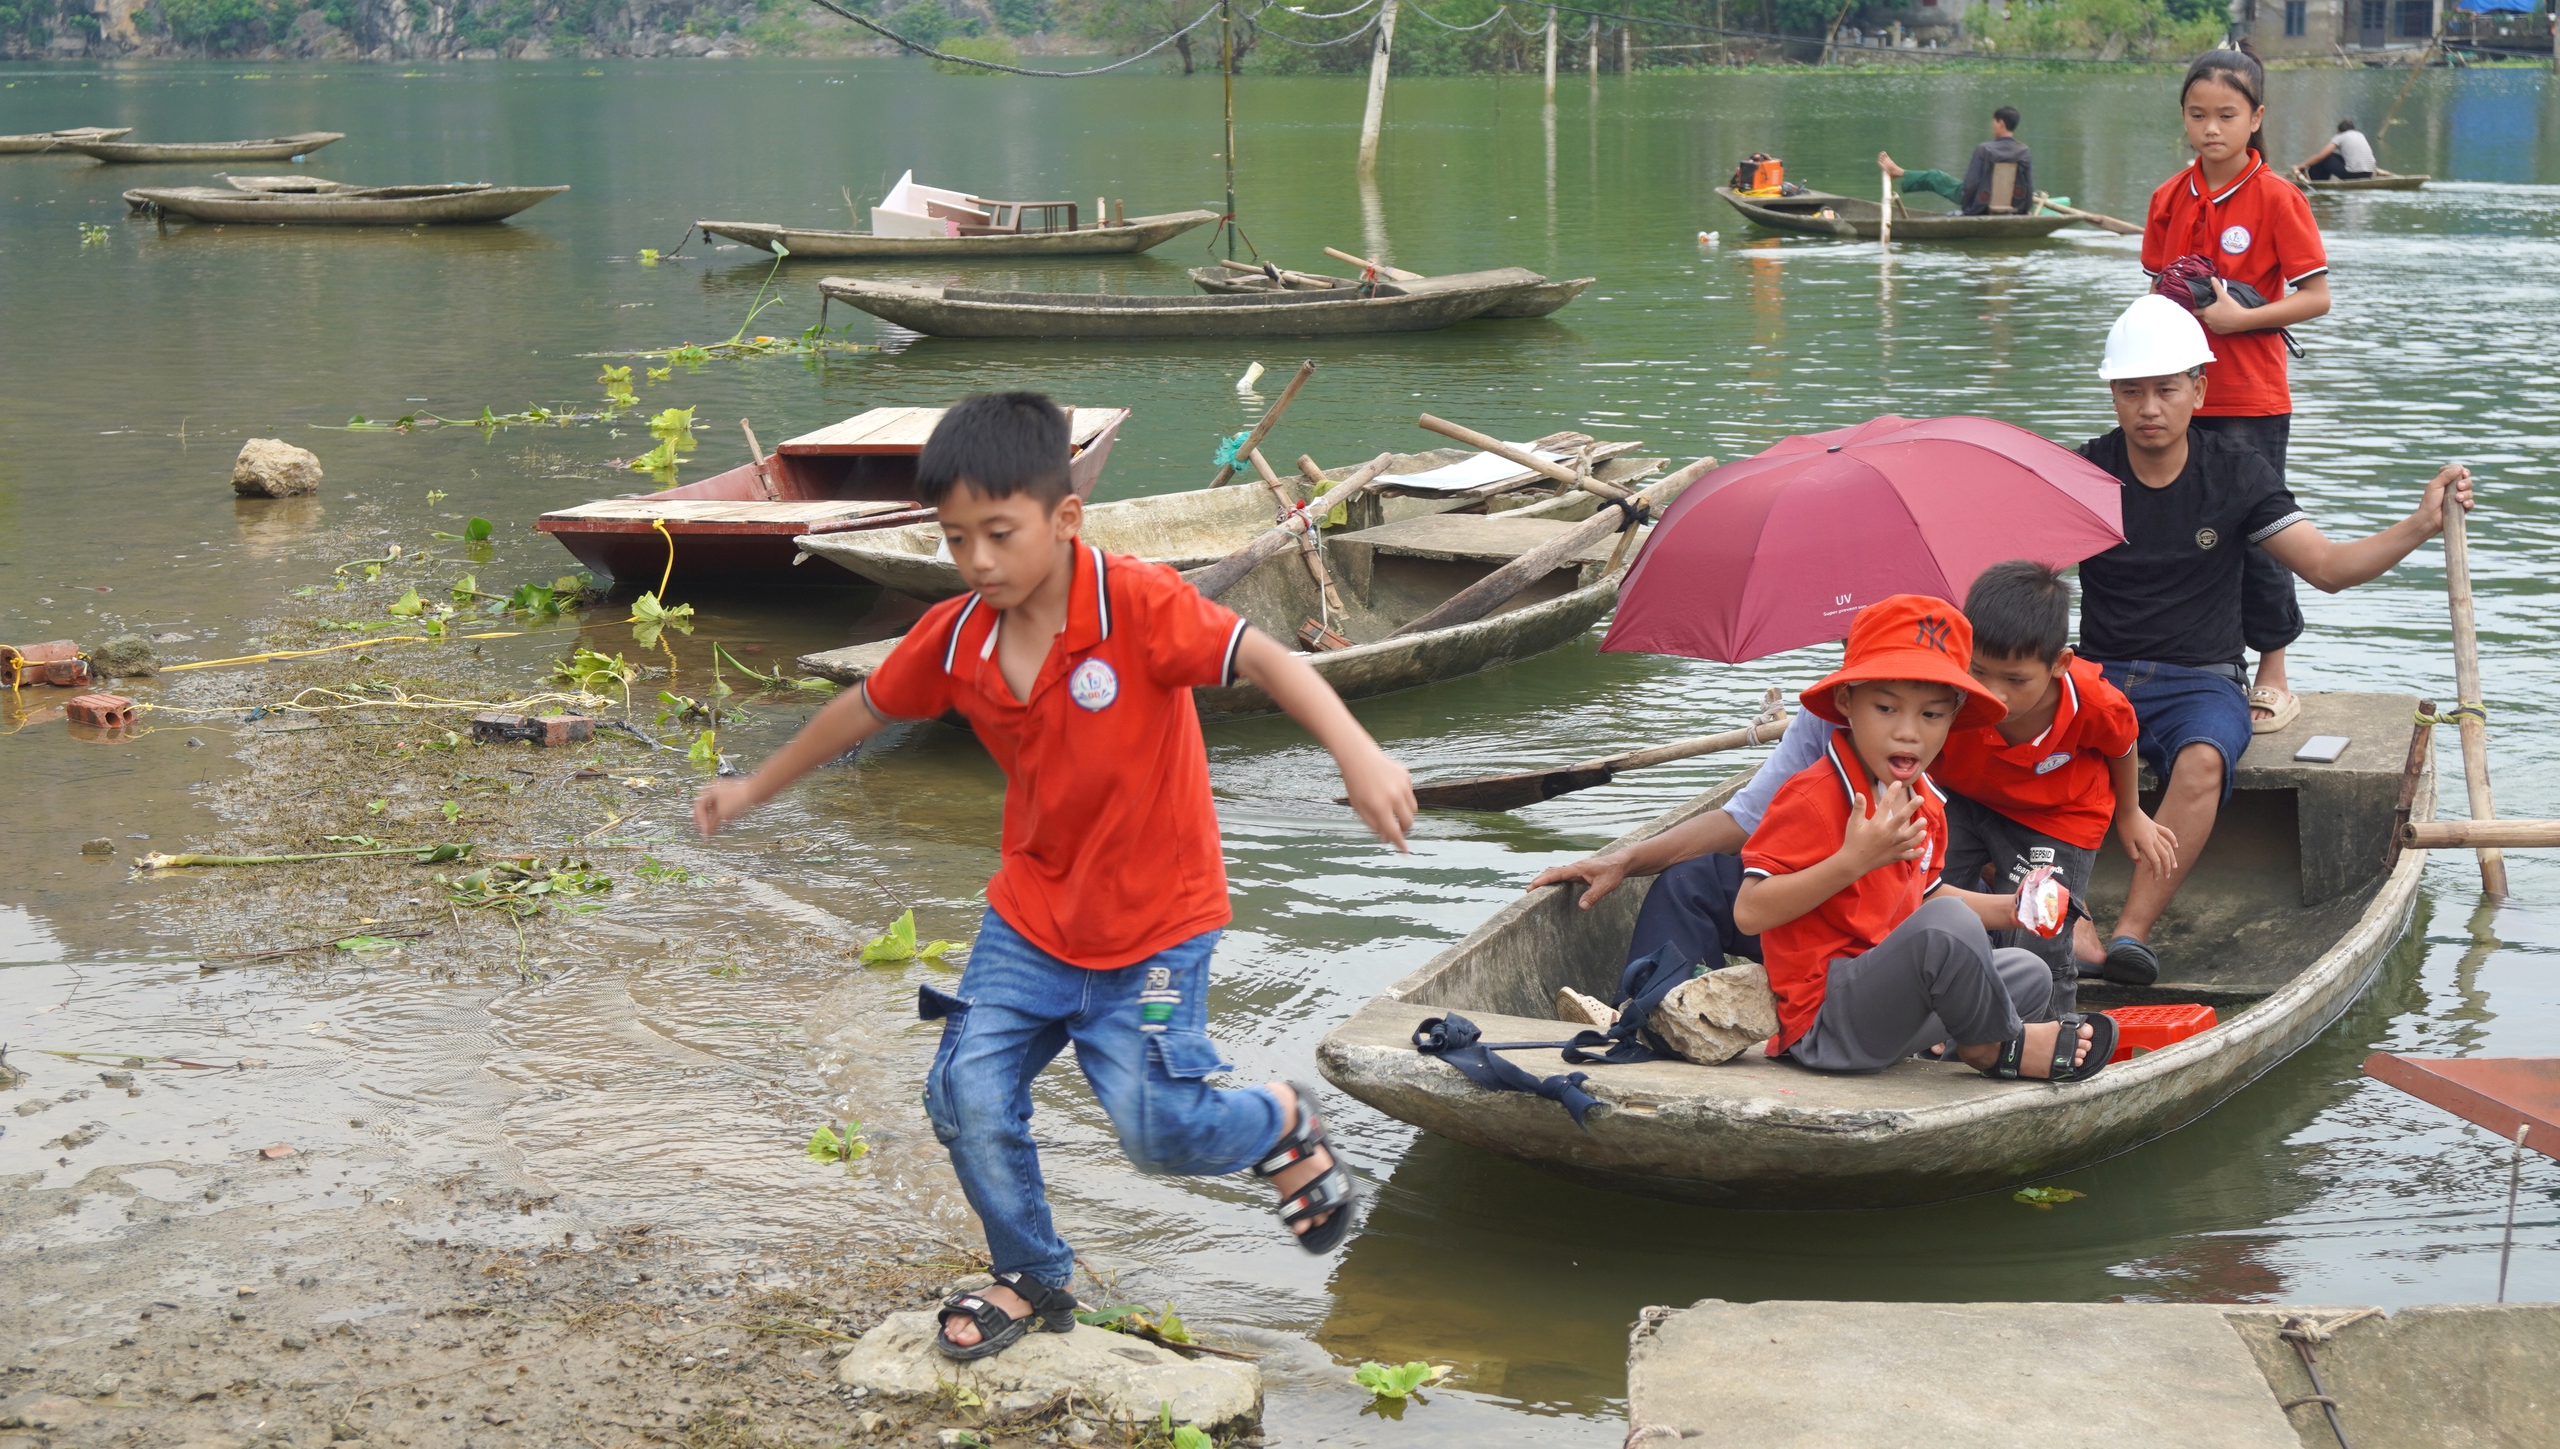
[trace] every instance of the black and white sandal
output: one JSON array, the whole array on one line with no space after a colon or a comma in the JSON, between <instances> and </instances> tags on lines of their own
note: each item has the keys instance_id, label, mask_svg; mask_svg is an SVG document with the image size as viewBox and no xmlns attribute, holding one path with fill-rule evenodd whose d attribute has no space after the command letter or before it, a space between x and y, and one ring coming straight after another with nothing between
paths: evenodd
<instances>
[{"instance_id":1,"label":"black and white sandal","mask_svg":"<svg viewBox=\"0 0 2560 1449\"><path fill-rule=\"evenodd\" d=\"M944 1356L965 1362L985 1358L1000 1352L1022 1339L1034 1326L1049 1333L1071 1333L1077 1324L1073 1314L1079 1300L1070 1290L1044 1285L1022 1273L994 1274L995 1282L1009 1289L1029 1306L1030 1312L1017 1319L976 1292L957 1292L942 1304L935 1346ZM947 1335L954 1318L963 1318L977 1325L979 1340L973 1344L957 1344Z\"/></svg>"},{"instance_id":2,"label":"black and white sandal","mask_svg":"<svg viewBox=\"0 0 2560 1449\"><path fill-rule=\"evenodd\" d=\"M1984 1075L1996 1078L2061 1083L2085 1081L2102 1071L2115 1050L2119 1035L2115 1019L2103 1013L2088 1014L2068 1013L2058 1016L2049 1078L2027 1078L2019 1069L2025 1057L2024 1037L2003 1042L1999 1057L1991 1066L1981 1069ZM2084 1023L2093 1030L2086 1054L2074 1065L2079 1029Z\"/></svg>"},{"instance_id":3,"label":"black and white sandal","mask_svg":"<svg viewBox=\"0 0 2560 1449\"><path fill-rule=\"evenodd\" d=\"M1306 1232L1292 1234L1307 1253L1328 1254L1348 1236L1358 1195L1356 1180L1347 1168L1341 1150L1330 1140L1314 1091L1300 1082L1289 1083L1297 1102L1295 1118L1270 1153L1251 1167L1254 1174L1267 1180L1295 1165L1310 1160L1320 1149L1330 1157L1331 1166L1278 1205L1277 1212L1285 1227L1309 1222Z\"/></svg>"}]
</instances>

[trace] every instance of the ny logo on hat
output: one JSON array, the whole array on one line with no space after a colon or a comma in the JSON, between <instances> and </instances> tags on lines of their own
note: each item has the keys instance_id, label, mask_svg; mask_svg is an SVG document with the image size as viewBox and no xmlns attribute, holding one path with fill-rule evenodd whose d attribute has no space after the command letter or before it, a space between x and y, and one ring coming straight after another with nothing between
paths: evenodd
<instances>
[{"instance_id":1,"label":"ny logo on hat","mask_svg":"<svg viewBox=\"0 0 2560 1449\"><path fill-rule=\"evenodd\" d=\"M1915 628L1915 642L1938 653L1951 655L1951 628L1943 618L1933 615L1924 615L1919 619Z\"/></svg>"}]
</instances>

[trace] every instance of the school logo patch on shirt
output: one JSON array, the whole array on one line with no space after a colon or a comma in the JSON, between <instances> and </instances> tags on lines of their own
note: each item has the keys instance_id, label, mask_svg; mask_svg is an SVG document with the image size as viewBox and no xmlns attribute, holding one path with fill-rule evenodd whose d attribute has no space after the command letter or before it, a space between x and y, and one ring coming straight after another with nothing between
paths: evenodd
<instances>
[{"instance_id":1,"label":"school logo patch on shirt","mask_svg":"<svg viewBox=\"0 0 2560 1449\"><path fill-rule=\"evenodd\" d=\"M2252 235L2247 227L2235 224L2226 228L2220 238L2221 249L2227 254L2237 256L2247 252L2253 240Z\"/></svg>"},{"instance_id":2,"label":"school logo patch on shirt","mask_svg":"<svg viewBox=\"0 0 2560 1449\"><path fill-rule=\"evenodd\" d=\"M2069 752L2060 752L2048 756L2038 763L2033 772L2039 776L2047 774L2070 763L2072 756Z\"/></svg>"},{"instance_id":3,"label":"school logo patch on shirt","mask_svg":"<svg viewBox=\"0 0 2560 1449\"><path fill-rule=\"evenodd\" d=\"M1088 658L1078 665L1071 674L1069 685L1070 697L1075 704L1089 711L1100 711L1116 701L1118 688L1116 674L1108 663L1098 658Z\"/></svg>"},{"instance_id":4,"label":"school logo patch on shirt","mask_svg":"<svg viewBox=\"0 0 2560 1449\"><path fill-rule=\"evenodd\" d=\"M2217 529L2209 527L2198 530L2195 536L2196 543L2200 550L2210 550L2218 546L2219 536Z\"/></svg>"}]
</instances>

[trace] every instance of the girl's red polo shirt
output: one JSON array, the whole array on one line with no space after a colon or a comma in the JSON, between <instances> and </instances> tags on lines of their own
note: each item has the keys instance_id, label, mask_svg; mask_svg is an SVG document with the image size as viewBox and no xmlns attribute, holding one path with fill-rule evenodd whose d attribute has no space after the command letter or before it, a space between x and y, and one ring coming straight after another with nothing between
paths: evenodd
<instances>
[{"instance_id":1,"label":"girl's red polo shirt","mask_svg":"<svg viewBox=\"0 0 2560 1449\"><path fill-rule=\"evenodd\" d=\"M1926 827L1927 842L1921 858L1872 869L1801 917L1760 933L1763 959L1782 1023L1766 1054L1778 1056L1809 1030L1820 1013L1830 962L1865 954L1911 914L1936 886L1948 844L1943 797L1924 773L1916 784L1917 814ZM1843 844L1851 808L1871 812L1872 781L1854 752L1848 730L1835 730L1823 758L1782 784L1741 853L1745 875L1766 877L1801 872L1835 855Z\"/></svg>"},{"instance_id":2,"label":"girl's red polo shirt","mask_svg":"<svg viewBox=\"0 0 2560 1449\"><path fill-rule=\"evenodd\" d=\"M2254 149L2239 177L2219 191L2205 193L2199 164L2193 162L2153 192L2142 242L2142 265L2155 276L2180 256L2199 253L2211 260L2222 279L2247 283L2271 302L2329 269L2324 244L2303 193L2268 169ZM2197 411L2203 416L2271 416L2291 413L2284 344L2275 329L2209 336L2216 360L2207 366L2207 402Z\"/></svg>"},{"instance_id":3,"label":"girl's red polo shirt","mask_svg":"<svg viewBox=\"0 0 2560 1449\"><path fill-rule=\"evenodd\" d=\"M883 718L930 719L952 709L967 719L1007 777L1000 868L988 885L989 906L1041 950L1075 966L1107 970L1129 965L1231 920L1220 838L1192 686L1230 685L1246 621L1202 596L1173 569L1128 556L1109 556L1076 542L1067 625L1048 651L1028 701L1016 701L993 654L1002 617L969 594L934 605L864 685L866 702Z\"/></svg>"},{"instance_id":4,"label":"girl's red polo shirt","mask_svg":"<svg viewBox=\"0 0 2560 1449\"><path fill-rule=\"evenodd\" d=\"M1969 799L2045 836L2080 848L2098 849L2112 821L2116 803L2109 762L2130 752L2137 742L2138 722L2128 699L2104 678L2096 662L2075 658L2057 684L2063 696L2047 729L2034 739L2012 745L1993 727L1952 731L1928 773L1949 793Z\"/></svg>"}]
</instances>

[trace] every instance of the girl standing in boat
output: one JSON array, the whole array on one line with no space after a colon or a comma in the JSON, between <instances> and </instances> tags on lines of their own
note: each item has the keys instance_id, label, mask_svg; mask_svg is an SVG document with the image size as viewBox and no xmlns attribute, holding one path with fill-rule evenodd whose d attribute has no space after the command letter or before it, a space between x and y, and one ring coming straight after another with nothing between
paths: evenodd
<instances>
[{"instance_id":1,"label":"girl standing in boat","mask_svg":"<svg viewBox=\"0 0 2560 1449\"><path fill-rule=\"evenodd\" d=\"M2191 425L2219 433L2258 452L2284 478L2292 409L2287 372L2290 326L2324 316L2331 306L2323 241L2302 192L2270 170L2263 157L2264 71L2244 37L2240 50L2210 51L2191 64L2180 93L2186 141L2197 158L2155 191L2149 204L2141 260L2161 291L2192 306L2211 335L2215 360L2207 365L2205 397ZM2284 651L2304 630L2291 572L2251 545L2243 597L2244 642L2261 656L2254 687L2246 677L2234 680L2249 692L2254 732L2267 733L2292 722L2301 707L2289 688Z\"/></svg>"}]
</instances>

